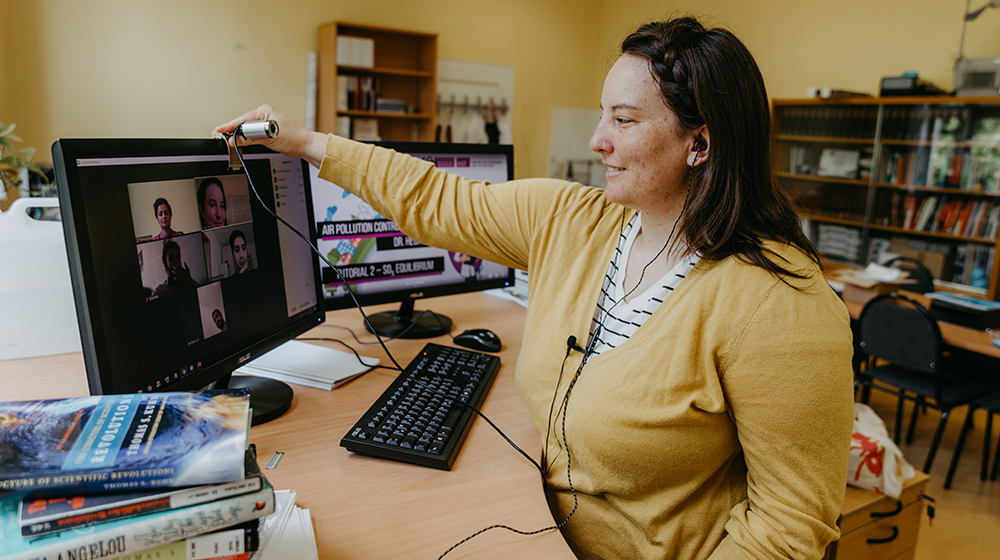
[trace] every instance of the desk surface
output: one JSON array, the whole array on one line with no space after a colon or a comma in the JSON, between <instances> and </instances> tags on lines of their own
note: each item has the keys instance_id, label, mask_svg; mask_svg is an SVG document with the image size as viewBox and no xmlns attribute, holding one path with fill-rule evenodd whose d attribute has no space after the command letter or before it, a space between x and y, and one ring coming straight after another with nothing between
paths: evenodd
<instances>
[{"instance_id":1,"label":"desk surface","mask_svg":"<svg viewBox=\"0 0 1000 560\"><path fill-rule=\"evenodd\" d=\"M476 420L451 472L355 455L339 447L339 440L393 379L396 372L376 369L332 392L295 385L293 406L284 416L250 430L263 466L276 451L286 453L277 468L265 473L275 488L296 490L298 506L311 511L321 560L398 558L403 551L407 557L435 559L457 542L490 525L504 524L526 532L554 525L542 492L539 473L481 419ZM513 375L525 313L517 304L480 293L420 301L418 307L443 313L455 320L457 332L470 328L489 328L499 335L505 345L500 355L503 364L481 411L529 454L538 458L541 438L527 416L514 387ZM5 401L88 395L82 353L0 362L0 383ZM574 558L558 531L525 537L502 529L494 529L458 547L447 558ZM337 338L357 349L362 355L379 357L383 364L391 364L378 345L360 346L343 330L322 325L302 336ZM351 328L362 341L375 340L364 329L357 310L329 312L327 322ZM397 340L386 344L403 367L429 340ZM394 306L376 306L365 312L388 310ZM451 344L446 335L429 341ZM336 343L322 343L333 348L344 349Z\"/></svg>"}]
</instances>

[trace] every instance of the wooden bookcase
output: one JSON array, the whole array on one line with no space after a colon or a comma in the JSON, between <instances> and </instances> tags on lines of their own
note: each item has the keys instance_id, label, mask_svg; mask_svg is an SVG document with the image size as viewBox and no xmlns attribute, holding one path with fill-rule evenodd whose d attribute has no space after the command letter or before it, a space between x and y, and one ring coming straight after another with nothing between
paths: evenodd
<instances>
[{"instance_id":1,"label":"wooden bookcase","mask_svg":"<svg viewBox=\"0 0 1000 560\"><path fill-rule=\"evenodd\" d=\"M377 119L379 135L389 141L433 141L436 122L437 52L437 35L432 34L343 23L332 22L320 26L318 31L317 110L317 131L337 133L337 117ZM340 75L374 80L377 84L376 96L385 98L402 100L407 108L405 113L338 108L338 79ZM370 67L339 65L337 57L337 36L368 38L374 40L374 64Z\"/></svg>"},{"instance_id":2,"label":"wooden bookcase","mask_svg":"<svg viewBox=\"0 0 1000 560\"><path fill-rule=\"evenodd\" d=\"M997 232L1000 227L1000 97L905 97L772 100L776 134L775 165L779 182L802 206L804 226L823 257L830 260L861 266L877 261L886 252L916 258L929 266L940 288L993 299L998 295L998 257Z\"/></svg>"}]
</instances>

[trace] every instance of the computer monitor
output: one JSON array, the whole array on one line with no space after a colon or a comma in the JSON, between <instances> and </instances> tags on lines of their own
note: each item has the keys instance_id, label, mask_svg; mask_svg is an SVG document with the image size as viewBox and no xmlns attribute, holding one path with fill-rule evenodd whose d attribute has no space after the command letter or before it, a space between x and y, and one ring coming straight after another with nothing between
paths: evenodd
<instances>
[{"instance_id":1,"label":"computer monitor","mask_svg":"<svg viewBox=\"0 0 1000 560\"><path fill-rule=\"evenodd\" d=\"M372 328L382 336L408 338L427 338L447 333L451 330L452 319L440 314L414 311L415 299L434 297L509 286L514 283L514 269L479 258L423 245L402 234L393 222L378 214L365 202L336 185L317 177L318 170L313 167L313 204L319 250L341 271L361 305L401 302L400 310L369 315ZM503 182L513 178L513 149L511 145L401 142L375 142L374 144L433 162L440 168L473 180ZM321 268L324 295L327 309L339 309L355 305L340 277L323 262Z\"/></svg>"},{"instance_id":2,"label":"computer monitor","mask_svg":"<svg viewBox=\"0 0 1000 560\"><path fill-rule=\"evenodd\" d=\"M220 140L112 139L59 139L52 152L90 394L196 390L209 386L250 387L255 424L277 417L290 407L293 391L285 384L264 379L231 375L235 368L325 321L316 260L308 245L270 215L250 190L245 172L232 163L225 143ZM257 147L247 147L244 158L255 187L269 208L309 237L312 212L308 163Z\"/></svg>"}]
</instances>

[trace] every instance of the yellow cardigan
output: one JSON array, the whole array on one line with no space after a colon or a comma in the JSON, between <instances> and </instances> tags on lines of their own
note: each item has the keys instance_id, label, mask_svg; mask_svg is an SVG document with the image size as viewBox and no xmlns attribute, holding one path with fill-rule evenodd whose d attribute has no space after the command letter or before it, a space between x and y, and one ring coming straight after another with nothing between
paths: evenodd
<instances>
[{"instance_id":1,"label":"yellow cardigan","mask_svg":"<svg viewBox=\"0 0 1000 560\"><path fill-rule=\"evenodd\" d=\"M717 262L702 260L627 343L592 358L580 374L567 405L565 435L572 466L568 473L580 505L561 531L579 558L718 559L820 558L827 544L838 537L837 522L844 496L853 411L850 328L847 309L827 285L819 268L794 247L772 243L767 246L809 277L785 283L764 270L732 258ZM559 414L548 415L555 395L557 409L583 356L573 351L562 368L570 334L586 341L601 286L624 219L629 220L634 212L608 201L601 190L544 178L489 185L446 174L427 162L331 136L319 175L360 196L416 240L529 271L530 301L516 373L518 393L543 437L549 425L547 491L554 518L561 522L573 509Z\"/></svg>"}]
</instances>

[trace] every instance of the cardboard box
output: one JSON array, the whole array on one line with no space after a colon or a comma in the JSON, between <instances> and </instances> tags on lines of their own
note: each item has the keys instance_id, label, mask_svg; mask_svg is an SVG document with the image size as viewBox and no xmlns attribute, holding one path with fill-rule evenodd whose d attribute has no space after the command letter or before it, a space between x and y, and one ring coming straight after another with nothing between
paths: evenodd
<instances>
[{"instance_id":1,"label":"cardboard box","mask_svg":"<svg viewBox=\"0 0 1000 560\"><path fill-rule=\"evenodd\" d=\"M916 282L904 271L896 281L886 282L874 280L855 275L852 270L843 270L834 276L833 280L843 283L844 287L841 296L843 300L864 304L876 296L886 293L895 292L909 284Z\"/></svg>"},{"instance_id":2,"label":"cardboard box","mask_svg":"<svg viewBox=\"0 0 1000 560\"><path fill-rule=\"evenodd\" d=\"M931 272L935 279L951 280L953 273L953 267L955 258L953 249L943 252L934 249L940 249L940 244L929 245L924 244L915 244L906 239L897 236L892 238L890 252L903 256L916 259L924 263ZM918 248L922 245L926 248Z\"/></svg>"}]
</instances>

